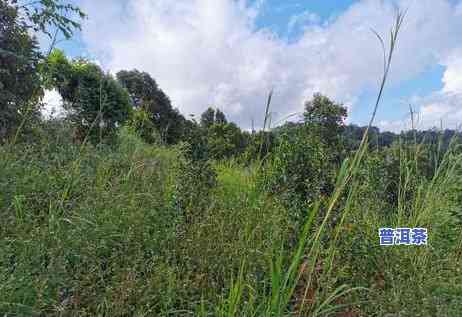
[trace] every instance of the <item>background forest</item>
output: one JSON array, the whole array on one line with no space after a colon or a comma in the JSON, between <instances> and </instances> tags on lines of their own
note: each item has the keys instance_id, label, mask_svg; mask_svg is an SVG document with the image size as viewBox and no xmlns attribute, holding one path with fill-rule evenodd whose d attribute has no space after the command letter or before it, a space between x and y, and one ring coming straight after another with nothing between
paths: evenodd
<instances>
[{"instance_id":1,"label":"background forest","mask_svg":"<svg viewBox=\"0 0 462 317\"><path fill-rule=\"evenodd\" d=\"M85 15L78 7L55 0L42 0L23 5L14 0L0 0L0 312L2 316L413 316L460 316L462 309L462 156L459 131L437 129L422 131L414 129L398 134L380 131L371 125L367 126L346 125L347 108L319 93L305 103L304 113L281 125L271 123L272 91L268 96L266 112L262 114L263 129L246 131L228 119L219 108L211 106L198 118L186 118L174 106L152 76L140 70L125 70L112 75L86 59L70 59L52 46L46 53L40 50L34 34L48 35L53 44L58 32L70 39ZM382 227L428 227L428 246L380 247L378 231ZM42 117L44 89L56 89L62 97L66 115L51 119ZM379 105L388 74L404 15L399 12L391 31L382 81L374 112Z\"/></svg>"}]
</instances>

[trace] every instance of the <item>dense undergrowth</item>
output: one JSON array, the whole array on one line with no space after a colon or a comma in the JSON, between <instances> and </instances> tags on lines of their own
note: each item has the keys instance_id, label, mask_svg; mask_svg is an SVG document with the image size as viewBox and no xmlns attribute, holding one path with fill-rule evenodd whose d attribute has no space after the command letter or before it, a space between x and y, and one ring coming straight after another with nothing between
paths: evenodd
<instances>
[{"instance_id":1,"label":"dense undergrowth","mask_svg":"<svg viewBox=\"0 0 462 317\"><path fill-rule=\"evenodd\" d=\"M114 146L74 145L63 137L61 131L49 132L37 142L2 146L0 153L0 254L0 311L5 315L170 316L277 316L292 315L383 316L390 312L393 316L457 316L462 309L461 236L461 156L455 144L429 168L429 175L422 176L419 163L425 158L411 145L399 145L390 150L394 156L372 151L367 152L358 173L324 223L329 200L307 205L298 218L291 217L282 196L271 194L259 185L263 172L274 165L241 164L231 160L219 162L192 162L184 145L169 148L147 145L129 130L123 130ZM429 244L425 247L409 246L379 247L378 228L388 226L426 227L429 231Z\"/></svg>"},{"instance_id":2,"label":"dense undergrowth","mask_svg":"<svg viewBox=\"0 0 462 317\"><path fill-rule=\"evenodd\" d=\"M79 24L62 16L63 11L85 16L76 6L57 6L55 1L39 1L20 7L16 1L0 2L2 19L7 36L2 43L2 56L7 56L2 65L0 127L0 316L224 316L460 316L462 311L462 154L458 132L449 143L448 134L431 131L430 140L424 140L426 133L411 130L401 138L384 140L372 126L383 92L404 13L399 12L390 33L389 52L378 34L384 53L384 72L369 126L345 132L346 108L317 93L305 106L304 121L271 129L270 105L273 92L269 94L262 131L249 133L228 121L221 110L208 108L199 121L184 119L150 75L136 70L119 72L116 79L93 63L81 59L69 60L62 51L51 51L44 57L28 31L48 31L45 25L56 26L68 39ZM380 246L378 232L381 227L422 227L429 230L427 246ZM40 104L43 88L57 88L68 111L66 118L54 120L40 118Z\"/></svg>"}]
</instances>

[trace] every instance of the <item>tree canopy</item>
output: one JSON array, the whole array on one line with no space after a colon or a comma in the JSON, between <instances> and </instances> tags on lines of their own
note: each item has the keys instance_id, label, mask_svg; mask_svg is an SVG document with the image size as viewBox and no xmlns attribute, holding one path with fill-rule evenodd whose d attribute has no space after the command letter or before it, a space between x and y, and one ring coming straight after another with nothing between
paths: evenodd
<instances>
[{"instance_id":1,"label":"tree canopy","mask_svg":"<svg viewBox=\"0 0 462 317\"><path fill-rule=\"evenodd\" d=\"M42 93L40 85L40 78L38 74L38 68L41 56L38 50L38 43L29 35L27 27L18 22L19 16L18 9L2 1L0 4L0 141L4 140L19 124L22 118L30 107L36 105Z\"/></svg>"},{"instance_id":2,"label":"tree canopy","mask_svg":"<svg viewBox=\"0 0 462 317\"><path fill-rule=\"evenodd\" d=\"M347 111L346 107L331 100L327 97L318 93L313 95L313 99L305 103L304 120L305 125L309 128L310 133L317 135L330 151L330 153L335 153L332 158L333 159L333 163L340 164L344 157L345 146L343 136L345 125L345 120L347 116Z\"/></svg>"},{"instance_id":3,"label":"tree canopy","mask_svg":"<svg viewBox=\"0 0 462 317\"><path fill-rule=\"evenodd\" d=\"M61 31L67 39L73 34L74 30L80 28L79 19L85 16L83 12L74 5L57 0L40 0L23 3L16 0L0 1L0 142L4 142L23 121L39 117L39 110L40 100L43 95L40 71L44 59L34 35L39 33L43 33L51 37L51 29L55 28L55 34Z\"/></svg>"},{"instance_id":4,"label":"tree canopy","mask_svg":"<svg viewBox=\"0 0 462 317\"><path fill-rule=\"evenodd\" d=\"M185 122L185 118L181 115L177 109L174 109L169 98L158 86L156 82L148 73L135 70L128 71L124 70L117 73L117 80L127 89L133 104L136 109L144 112L157 130L164 142L168 144L172 144L178 142L184 133Z\"/></svg>"},{"instance_id":5,"label":"tree canopy","mask_svg":"<svg viewBox=\"0 0 462 317\"><path fill-rule=\"evenodd\" d=\"M69 39L73 35L75 30L82 28L78 20L85 18L85 14L79 7L67 2L59 0L43 0L29 1L25 3L15 0L6 0L7 4L17 10L21 13L17 21L23 26L36 32L42 32L51 38L53 35L53 30L62 32L66 39Z\"/></svg>"},{"instance_id":6,"label":"tree canopy","mask_svg":"<svg viewBox=\"0 0 462 317\"><path fill-rule=\"evenodd\" d=\"M54 50L48 58L46 71L48 87L55 87L61 95L64 101L64 106L69 112L69 117L81 134L90 134L94 136L98 135L101 139L112 134L117 126L123 123L128 119L131 107L129 96L126 90L109 74L104 73L99 66L86 60L80 59L69 61L62 51Z\"/></svg>"}]
</instances>

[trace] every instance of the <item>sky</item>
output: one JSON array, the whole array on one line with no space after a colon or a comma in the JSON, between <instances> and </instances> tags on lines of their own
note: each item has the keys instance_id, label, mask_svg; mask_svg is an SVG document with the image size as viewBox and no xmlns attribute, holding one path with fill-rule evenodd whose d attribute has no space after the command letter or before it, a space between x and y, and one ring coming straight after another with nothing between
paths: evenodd
<instances>
[{"instance_id":1,"label":"sky","mask_svg":"<svg viewBox=\"0 0 462 317\"><path fill-rule=\"evenodd\" d=\"M60 42L57 46L73 57L83 56L98 63L104 69L114 74L121 69L135 69L148 72L171 98L173 105L188 117L191 113L197 116L210 106L219 108L243 128L249 128L253 119L257 126L262 125L267 95L272 88L274 93L271 109L273 123L278 124L303 112L304 102L319 92L348 107L348 123L366 125L373 109L383 70L383 56L380 44L372 30L382 35L387 42L397 9L408 10L400 34L384 96L375 123L381 130L398 131L410 128L409 105L418 113L417 127L421 129L436 127L457 128L462 121L462 0L239 0L72 0L89 16L82 22L82 29L72 40ZM56 106L59 97L56 92L48 92L45 101ZM47 40L42 40L43 47L47 47Z\"/></svg>"}]
</instances>

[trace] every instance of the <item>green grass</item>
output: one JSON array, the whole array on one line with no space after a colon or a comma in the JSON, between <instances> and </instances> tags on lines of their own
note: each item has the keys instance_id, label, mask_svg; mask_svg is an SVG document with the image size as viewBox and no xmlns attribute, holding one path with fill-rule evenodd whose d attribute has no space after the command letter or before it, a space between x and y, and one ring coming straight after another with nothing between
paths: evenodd
<instances>
[{"instance_id":1,"label":"green grass","mask_svg":"<svg viewBox=\"0 0 462 317\"><path fill-rule=\"evenodd\" d=\"M329 316L339 312L354 311L360 316L382 316L390 312L404 316L458 316L462 304L461 243L461 225L451 211L460 207L452 194L460 188L461 158L456 147L443 157L433 179L416 178L412 156L403 144L401 152L399 187L402 201L386 210L375 199L373 186L368 177L356 177L343 195L333 195L328 206L338 202L330 213L317 213L318 207L307 210L303 230L298 233L289 220L288 212L276 198L261 191L257 185L258 165L244 166L232 161L211 164L218 177L209 192L195 191L194 203L182 209L176 204L186 192L177 191L200 187L197 175L182 174L177 162L182 162L183 169L193 164L184 157L181 148L152 147L144 144L128 132L123 133L119 146L112 148L61 144L55 140L34 145L3 146L0 155L2 171L0 178L0 254L0 312L7 315L39 315L234 316ZM427 247L378 247L378 227L399 225L428 227L431 241ZM349 170L346 164L339 176L339 183ZM374 155L365 151L365 160Z\"/></svg>"},{"instance_id":2,"label":"green grass","mask_svg":"<svg viewBox=\"0 0 462 317\"><path fill-rule=\"evenodd\" d=\"M456 141L444 154L438 149L425 149L423 144L400 144L379 153L369 150L366 132L359 148L336 172L336 184L331 194L298 211L298 224L278 196L267 192L258 184L260 173L272 166L261 160L244 165L232 160L221 162L192 162L182 146L168 147L146 145L127 129L121 129L116 145L75 145L64 137L66 130L46 131L31 142L15 142L0 147L0 314L10 316L338 316L459 316L462 309L462 211L462 155ZM430 235L427 247L379 247L378 228L399 226L428 228ZM403 15L398 16L391 34L390 51L384 55L384 74L370 124L372 124L382 95ZM265 116L267 121L271 97L270 93Z\"/></svg>"},{"instance_id":3,"label":"green grass","mask_svg":"<svg viewBox=\"0 0 462 317\"><path fill-rule=\"evenodd\" d=\"M30 314L58 314L63 311L81 315L170 314L193 313L202 301L218 303L235 273L239 271L243 257L257 259L246 267L246 278L260 281L266 262L265 254L271 251L273 241L284 241L286 216L276 204L269 201L254 188L252 170L240 170L238 166L217 166L218 183L209 196L194 197L195 204L179 211L177 203L191 186L198 186L194 175L182 175L176 162L185 161L181 149L156 148L145 145L130 134L124 134L120 146L116 148L77 147L70 144L48 144L4 146L0 154L2 172L0 176L1 210L0 312ZM178 193L178 187L186 191Z\"/></svg>"}]
</instances>

